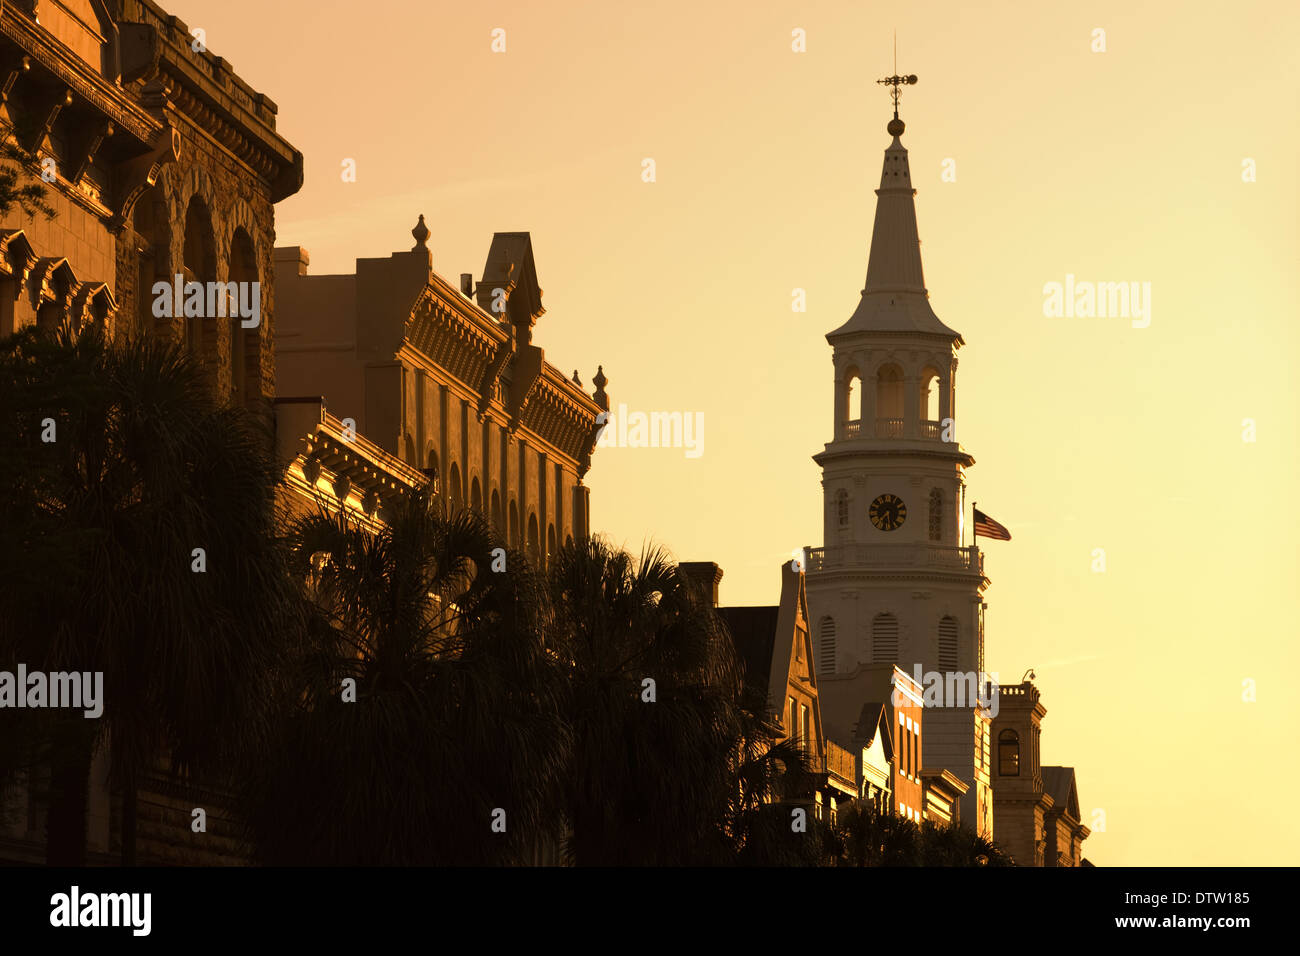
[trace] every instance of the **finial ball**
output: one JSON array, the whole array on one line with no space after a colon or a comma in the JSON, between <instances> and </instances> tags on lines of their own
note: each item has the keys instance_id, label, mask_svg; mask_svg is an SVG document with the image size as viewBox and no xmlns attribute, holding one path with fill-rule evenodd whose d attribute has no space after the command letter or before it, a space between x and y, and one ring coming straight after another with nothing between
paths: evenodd
<instances>
[{"instance_id":1,"label":"finial ball","mask_svg":"<svg viewBox=\"0 0 1300 956\"><path fill-rule=\"evenodd\" d=\"M424 217L421 213L417 224L411 231L412 236L416 239L417 247L424 245L431 234L425 223Z\"/></svg>"},{"instance_id":2,"label":"finial ball","mask_svg":"<svg viewBox=\"0 0 1300 956\"><path fill-rule=\"evenodd\" d=\"M896 117L887 124L887 132L892 136L897 137L902 135L905 129L905 123L900 119Z\"/></svg>"}]
</instances>

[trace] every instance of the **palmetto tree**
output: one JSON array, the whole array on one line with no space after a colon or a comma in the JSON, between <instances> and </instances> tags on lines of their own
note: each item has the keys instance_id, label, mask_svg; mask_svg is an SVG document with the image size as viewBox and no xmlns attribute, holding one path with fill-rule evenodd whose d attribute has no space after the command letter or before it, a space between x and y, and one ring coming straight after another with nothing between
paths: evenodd
<instances>
[{"instance_id":1,"label":"palmetto tree","mask_svg":"<svg viewBox=\"0 0 1300 956\"><path fill-rule=\"evenodd\" d=\"M313 593L318 614L286 687L277 734L247 769L245 814L259 859L274 864L475 864L523 862L540 837L558 831L557 793L567 739L559 708L561 668L544 644L545 596L522 555L505 553L481 516L466 510L446 518L429 487L394 502L378 531L360 527L345 515L321 513L298 520L289 537L295 572Z\"/></svg>"},{"instance_id":2,"label":"palmetto tree","mask_svg":"<svg viewBox=\"0 0 1300 956\"><path fill-rule=\"evenodd\" d=\"M1009 858L995 843L964 827L926 821L919 824L890 812L878 812L872 804L855 804L840 813L832 838L833 852L842 866L1012 866Z\"/></svg>"},{"instance_id":3,"label":"palmetto tree","mask_svg":"<svg viewBox=\"0 0 1300 956\"><path fill-rule=\"evenodd\" d=\"M969 828L926 821L921 826L922 865L963 867L976 866L1012 866L1014 861L994 842L979 835Z\"/></svg>"},{"instance_id":4,"label":"palmetto tree","mask_svg":"<svg viewBox=\"0 0 1300 956\"><path fill-rule=\"evenodd\" d=\"M77 336L67 325L52 336L29 329L0 343L0 523L5 529L0 547L0 660L46 671L103 672L103 718L85 720L78 711L36 715L22 733L29 746L9 759L49 761L52 787L47 848L54 862L81 863L85 853L85 788L93 748L108 740L113 778L121 792L122 863L135 862L138 787L164 757L181 776L206 768L214 775L233 755L234 745L256 738L266 729L261 709L299 602L276 544L274 504L278 476L267 437L244 412L216 402L199 365L174 345L156 340L127 341L111 348L94 325Z\"/></svg>"},{"instance_id":5,"label":"palmetto tree","mask_svg":"<svg viewBox=\"0 0 1300 956\"><path fill-rule=\"evenodd\" d=\"M739 708L740 674L725 626L662 550L647 550L638 560L594 537L567 546L553 559L550 576L554 650L570 665L566 713L574 735L566 780L565 803L570 830L566 855L578 865L640 865L727 862L734 846L726 825L737 793L737 756L742 730Z\"/></svg>"},{"instance_id":6,"label":"palmetto tree","mask_svg":"<svg viewBox=\"0 0 1300 956\"><path fill-rule=\"evenodd\" d=\"M856 803L841 811L834 829L834 840L840 865L855 866L922 866L922 851L919 827L910 820L889 812L880 812L870 803Z\"/></svg>"}]
</instances>

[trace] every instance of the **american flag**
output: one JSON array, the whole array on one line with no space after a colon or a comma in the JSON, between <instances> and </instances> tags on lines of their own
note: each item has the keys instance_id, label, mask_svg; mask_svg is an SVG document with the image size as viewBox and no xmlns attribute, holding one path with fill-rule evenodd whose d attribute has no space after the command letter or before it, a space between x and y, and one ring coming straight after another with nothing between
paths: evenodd
<instances>
[{"instance_id":1,"label":"american flag","mask_svg":"<svg viewBox=\"0 0 1300 956\"><path fill-rule=\"evenodd\" d=\"M975 537L983 536L999 540L1011 540L1011 535L1007 528L995 520L989 517L977 508L974 508Z\"/></svg>"}]
</instances>

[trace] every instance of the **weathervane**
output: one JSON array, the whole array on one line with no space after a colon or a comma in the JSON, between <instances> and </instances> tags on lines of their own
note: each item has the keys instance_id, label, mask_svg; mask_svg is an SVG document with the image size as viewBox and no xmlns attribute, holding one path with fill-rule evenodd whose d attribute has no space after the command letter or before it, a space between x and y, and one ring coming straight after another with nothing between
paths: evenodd
<instances>
[{"instance_id":1,"label":"weathervane","mask_svg":"<svg viewBox=\"0 0 1300 956\"><path fill-rule=\"evenodd\" d=\"M878 84L891 87L890 92L893 100L894 110L894 120L899 121L898 107L901 94L901 86L906 85L915 85L919 78L915 75L899 75L895 72L892 76L878 80ZM894 67L897 72L896 33L894 43Z\"/></svg>"}]
</instances>

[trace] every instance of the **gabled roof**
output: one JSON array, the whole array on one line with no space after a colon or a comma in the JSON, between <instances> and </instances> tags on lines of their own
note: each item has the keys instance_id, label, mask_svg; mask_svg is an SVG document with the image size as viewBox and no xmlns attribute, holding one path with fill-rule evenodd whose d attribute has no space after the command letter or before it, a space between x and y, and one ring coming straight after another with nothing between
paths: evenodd
<instances>
[{"instance_id":1,"label":"gabled roof","mask_svg":"<svg viewBox=\"0 0 1300 956\"><path fill-rule=\"evenodd\" d=\"M1053 798L1054 806L1063 809L1067 815L1076 820L1081 820L1074 767L1043 766L1041 770L1044 790Z\"/></svg>"},{"instance_id":2,"label":"gabled roof","mask_svg":"<svg viewBox=\"0 0 1300 956\"><path fill-rule=\"evenodd\" d=\"M747 705L764 714L774 701L784 700L784 682L774 697L770 684L779 610L777 606L718 608L718 612L728 627L744 671L744 691Z\"/></svg>"},{"instance_id":3,"label":"gabled roof","mask_svg":"<svg viewBox=\"0 0 1300 956\"><path fill-rule=\"evenodd\" d=\"M789 561L782 563L782 585L780 602L778 606L718 608L718 612L727 624L745 668L745 689L749 707L758 713L782 713L793 668L801 671L797 679L806 679L813 698L819 739L824 730L817 700L817 677L814 669L803 572L792 568ZM795 651L795 640L804 640L804 652L800 662Z\"/></svg>"},{"instance_id":4,"label":"gabled roof","mask_svg":"<svg viewBox=\"0 0 1300 956\"><path fill-rule=\"evenodd\" d=\"M507 313L499 317L517 322L526 316L530 326L546 311L541 303L542 291L538 281L529 232L499 232L494 234L481 279L476 291L479 307L495 315L492 308L497 288L504 291Z\"/></svg>"},{"instance_id":5,"label":"gabled roof","mask_svg":"<svg viewBox=\"0 0 1300 956\"><path fill-rule=\"evenodd\" d=\"M886 757L891 763L894 758L891 723L884 705L876 702L867 702L863 707L855 730L854 741L859 748L870 748L878 735Z\"/></svg>"}]
</instances>

